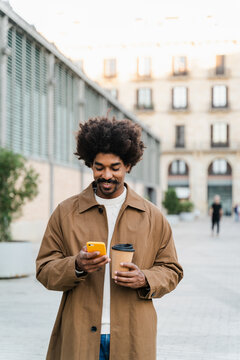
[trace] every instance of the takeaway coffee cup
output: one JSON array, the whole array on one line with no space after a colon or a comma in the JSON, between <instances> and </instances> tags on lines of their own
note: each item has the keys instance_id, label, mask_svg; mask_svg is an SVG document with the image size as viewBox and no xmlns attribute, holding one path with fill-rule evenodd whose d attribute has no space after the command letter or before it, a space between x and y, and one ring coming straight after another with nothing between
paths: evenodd
<instances>
[{"instance_id":1,"label":"takeaway coffee cup","mask_svg":"<svg viewBox=\"0 0 240 360\"><path fill-rule=\"evenodd\" d=\"M132 245L133 244L117 244L112 247L112 278L116 277L115 276L115 271L129 271L129 268L125 267L120 265L120 263L125 262L132 262L133 255L135 250L134 249Z\"/></svg>"}]
</instances>

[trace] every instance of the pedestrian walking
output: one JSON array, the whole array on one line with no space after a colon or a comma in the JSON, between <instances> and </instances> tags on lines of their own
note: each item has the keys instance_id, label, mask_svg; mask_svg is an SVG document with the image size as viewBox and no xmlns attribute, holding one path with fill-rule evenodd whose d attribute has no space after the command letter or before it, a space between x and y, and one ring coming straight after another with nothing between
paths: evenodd
<instances>
[{"instance_id":1,"label":"pedestrian walking","mask_svg":"<svg viewBox=\"0 0 240 360\"><path fill-rule=\"evenodd\" d=\"M145 146L141 140L141 128L129 120L120 120L101 118L93 118L81 125L77 137L77 149L76 154L92 171L94 181L81 193L60 203L50 218L36 261L36 278L49 290L64 291L48 349L47 360L95 360L99 359L124 360L156 360L156 341L157 321L152 299L159 298L173 290L183 277L183 271L178 261L170 226L158 208L135 192L124 182L125 176L142 157ZM126 271L117 271L112 274L111 261L113 252L112 245L129 243L135 249L132 262L123 262ZM87 241L105 242L108 254L100 256L98 252L88 252L86 246Z\"/></svg>"},{"instance_id":2,"label":"pedestrian walking","mask_svg":"<svg viewBox=\"0 0 240 360\"><path fill-rule=\"evenodd\" d=\"M217 229L215 234L219 235L220 227L220 220L223 212L222 210L222 206L220 200L220 196L215 194L214 201L211 206L210 210L210 214L212 223L212 235L214 235L214 230L215 224Z\"/></svg>"},{"instance_id":3,"label":"pedestrian walking","mask_svg":"<svg viewBox=\"0 0 240 360\"><path fill-rule=\"evenodd\" d=\"M234 207L234 217L236 222L238 222L240 219L240 205L238 204L237 203Z\"/></svg>"}]
</instances>

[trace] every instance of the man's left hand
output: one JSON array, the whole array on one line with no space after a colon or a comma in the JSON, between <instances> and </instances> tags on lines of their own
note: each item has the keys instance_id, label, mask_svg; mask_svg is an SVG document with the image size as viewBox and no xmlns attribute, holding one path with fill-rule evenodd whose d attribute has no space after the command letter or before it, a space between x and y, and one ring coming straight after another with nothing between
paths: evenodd
<instances>
[{"instance_id":1,"label":"man's left hand","mask_svg":"<svg viewBox=\"0 0 240 360\"><path fill-rule=\"evenodd\" d=\"M122 263L119 265L129 268L129 271L119 272L121 271L115 272L115 277L114 279L116 284L121 286L128 287L135 289L140 288L147 286L147 282L146 278L144 274L138 267L138 266L132 263Z\"/></svg>"}]
</instances>

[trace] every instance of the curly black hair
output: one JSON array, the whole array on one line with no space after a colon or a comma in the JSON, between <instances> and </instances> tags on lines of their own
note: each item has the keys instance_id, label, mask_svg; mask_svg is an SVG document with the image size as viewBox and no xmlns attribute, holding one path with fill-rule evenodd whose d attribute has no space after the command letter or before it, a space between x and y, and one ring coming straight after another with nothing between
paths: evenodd
<instances>
[{"instance_id":1,"label":"curly black hair","mask_svg":"<svg viewBox=\"0 0 240 360\"><path fill-rule=\"evenodd\" d=\"M115 118L109 119L105 117L101 117L97 118L90 118L87 122L79 124L80 129L77 133L76 137L77 143L77 150L75 154L78 158L84 160L86 166L91 167L97 154L100 153L111 153L119 156L125 165L130 165L131 169L137 162L141 160L145 146L141 139L141 127L135 123L127 119L117 120Z\"/></svg>"}]
</instances>

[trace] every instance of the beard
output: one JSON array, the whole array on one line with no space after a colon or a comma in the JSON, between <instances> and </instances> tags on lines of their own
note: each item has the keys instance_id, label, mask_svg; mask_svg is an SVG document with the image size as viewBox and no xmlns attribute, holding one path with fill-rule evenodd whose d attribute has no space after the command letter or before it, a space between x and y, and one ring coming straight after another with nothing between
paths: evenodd
<instances>
[{"instance_id":1,"label":"beard","mask_svg":"<svg viewBox=\"0 0 240 360\"><path fill-rule=\"evenodd\" d=\"M104 196L109 197L111 196L119 189L120 183L119 181L110 179L108 180L102 179L104 178L100 178L96 180L97 187L98 191L99 194L103 194ZM107 184L108 186L105 185Z\"/></svg>"}]
</instances>

